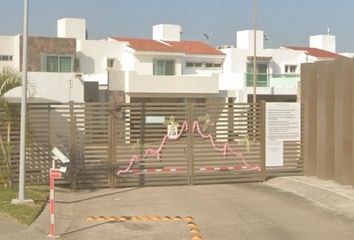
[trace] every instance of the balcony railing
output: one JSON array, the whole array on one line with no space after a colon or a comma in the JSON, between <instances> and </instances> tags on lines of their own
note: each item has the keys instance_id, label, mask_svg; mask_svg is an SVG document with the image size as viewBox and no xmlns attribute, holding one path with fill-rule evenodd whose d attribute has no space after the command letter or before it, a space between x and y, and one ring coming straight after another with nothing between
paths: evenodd
<instances>
[{"instance_id":1,"label":"balcony railing","mask_svg":"<svg viewBox=\"0 0 354 240\"><path fill-rule=\"evenodd\" d=\"M301 80L301 76L297 74L257 74L256 77L256 86L259 87L264 87L285 88L295 88L297 87L297 83ZM246 87L253 87L253 74L246 74L245 79L246 77Z\"/></svg>"}]
</instances>

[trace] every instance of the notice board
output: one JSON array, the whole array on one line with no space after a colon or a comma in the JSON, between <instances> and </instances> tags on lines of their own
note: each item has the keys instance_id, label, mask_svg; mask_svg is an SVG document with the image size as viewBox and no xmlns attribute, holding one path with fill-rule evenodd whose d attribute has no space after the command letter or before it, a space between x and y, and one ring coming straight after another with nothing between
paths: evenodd
<instances>
[{"instance_id":1,"label":"notice board","mask_svg":"<svg viewBox=\"0 0 354 240\"><path fill-rule=\"evenodd\" d=\"M283 151L285 141L301 141L301 108L300 103L266 103L266 166L271 167L283 166L284 162Z\"/></svg>"}]
</instances>

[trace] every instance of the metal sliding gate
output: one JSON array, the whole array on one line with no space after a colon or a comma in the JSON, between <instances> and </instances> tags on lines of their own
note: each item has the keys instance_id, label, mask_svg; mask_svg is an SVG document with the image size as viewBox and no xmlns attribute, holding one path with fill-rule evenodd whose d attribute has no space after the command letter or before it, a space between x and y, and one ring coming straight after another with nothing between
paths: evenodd
<instances>
[{"instance_id":1,"label":"metal sliding gate","mask_svg":"<svg viewBox=\"0 0 354 240\"><path fill-rule=\"evenodd\" d=\"M168 104L161 104L137 104L121 105L118 113L113 121L116 140L115 145L113 169L120 171L118 177L113 176L113 185L126 187L133 186L204 184L211 183L225 183L247 181L258 181L262 180L261 146L260 141L261 137L261 114L259 105L240 104L198 104L194 103ZM172 118L179 126L178 130L179 136L175 139L166 138L167 126Z\"/></svg>"},{"instance_id":2,"label":"metal sliding gate","mask_svg":"<svg viewBox=\"0 0 354 240\"><path fill-rule=\"evenodd\" d=\"M303 171L302 154L302 142L284 142L284 166L276 168L265 168L265 110L264 103L252 104L212 103L208 104L192 103L138 103L134 104L96 103L72 104L30 104L28 114L29 137L27 148L27 182L34 184L47 184L51 158L51 148L56 146L71 159L70 171L61 183L70 184L74 187L120 187L178 185L262 181L268 176L293 175L301 175ZM15 182L17 181L18 145L18 130L13 132L14 150L13 161ZM166 137L168 125L178 125L176 136Z\"/></svg>"}]
</instances>

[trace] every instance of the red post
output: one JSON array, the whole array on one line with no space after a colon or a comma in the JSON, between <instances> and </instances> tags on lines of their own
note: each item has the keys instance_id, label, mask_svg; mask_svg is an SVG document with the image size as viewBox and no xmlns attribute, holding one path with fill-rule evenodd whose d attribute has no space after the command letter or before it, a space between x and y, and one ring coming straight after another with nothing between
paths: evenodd
<instances>
[{"instance_id":1,"label":"red post","mask_svg":"<svg viewBox=\"0 0 354 240\"><path fill-rule=\"evenodd\" d=\"M59 179L61 176L60 170L58 169L50 169L50 232L49 237L55 238L57 237L55 234L55 197L54 192L55 186L54 181L55 183L55 179Z\"/></svg>"}]
</instances>

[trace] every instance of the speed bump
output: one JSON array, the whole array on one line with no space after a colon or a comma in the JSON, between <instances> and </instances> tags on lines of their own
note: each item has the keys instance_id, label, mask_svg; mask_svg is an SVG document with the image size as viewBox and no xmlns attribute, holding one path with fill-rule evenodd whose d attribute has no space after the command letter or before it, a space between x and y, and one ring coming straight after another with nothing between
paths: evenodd
<instances>
[{"instance_id":1,"label":"speed bump","mask_svg":"<svg viewBox=\"0 0 354 240\"><path fill-rule=\"evenodd\" d=\"M160 221L163 219L159 216L154 216L150 218L152 219L150 220L155 221Z\"/></svg>"},{"instance_id":2,"label":"speed bump","mask_svg":"<svg viewBox=\"0 0 354 240\"><path fill-rule=\"evenodd\" d=\"M178 216L177 216L172 219L175 221L182 221L183 220L182 217Z\"/></svg>"},{"instance_id":3,"label":"speed bump","mask_svg":"<svg viewBox=\"0 0 354 240\"><path fill-rule=\"evenodd\" d=\"M197 235L196 235L192 237L192 240L203 240L201 236Z\"/></svg>"},{"instance_id":4,"label":"speed bump","mask_svg":"<svg viewBox=\"0 0 354 240\"><path fill-rule=\"evenodd\" d=\"M189 232L190 230L190 233L195 234L200 234L200 230L197 228L190 228Z\"/></svg>"},{"instance_id":5,"label":"speed bump","mask_svg":"<svg viewBox=\"0 0 354 240\"><path fill-rule=\"evenodd\" d=\"M103 216L101 216L97 218L97 221L107 221L107 218Z\"/></svg>"},{"instance_id":6,"label":"speed bump","mask_svg":"<svg viewBox=\"0 0 354 240\"><path fill-rule=\"evenodd\" d=\"M120 218L118 217L112 216L108 218L107 221L112 222L114 222L118 220Z\"/></svg>"},{"instance_id":7,"label":"speed bump","mask_svg":"<svg viewBox=\"0 0 354 240\"><path fill-rule=\"evenodd\" d=\"M187 225L189 227L197 227L197 225L193 222L188 222Z\"/></svg>"},{"instance_id":8,"label":"speed bump","mask_svg":"<svg viewBox=\"0 0 354 240\"><path fill-rule=\"evenodd\" d=\"M186 221L194 221L193 217L189 216L188 216L183 219Z\"/></svg>"},{"instance_id":9,"label":"speed bump","mask_svg":"<svg viewBox=\"0 0 354 240\"><path fill-rule=\"evenodd\" d=\"M93 216L86 217L86 221L90 222L94 221L107 222L135 222L144 221L144 222L151 221L156 221L154 222L162 221L183 221L187 223L187 226L191 235L191 240L203 240L202 236L200 235L200 231L197 224L195 222L193 217L189 216L185 217L177 216L173 217L169 216L162 216L164 217L158 216L113 216L107 217L101 216L97 217Z\"/></svg>"},{"instance_id":10,"label":"speed bump","mask_svg":"<svg viewBox=\"0 0 354 240\"><path fill-rule=\"evenodd\" d=\"M171 217L167 216L165 216L165 218L164 216L162 220L167 221L171 221L173 219Z\"/></svg>"},{"instance_id":11,"label":"speed bump","mask_svg":"<svg viewBox=\"0 0 354 240\"><path fill-rule=\"evenodd\" d=\"M123 222L127 221L127 217L122 216L118 218L118 221Z\"/></svg>"},{"instance_id":12,"label":"speed bump","mask_svg":"<svg viewBox=\"0 0 354 240\"><path fill-rule=\"evenodd\" d=\"M96 217L92 216L90 216L86 218L86 221L91 222L92 221L96 221Z\"/></svg>"},{"instance_id":13,"label":"speed bump","mask_svg":"<svg viewBox=\"0 0 354 240\"><path fill-rule=\"evenodd\" d=\"M143 221L150 221L151 220L148 216L144 216L140 218L142 222Z\"/></svg>"}]
</instances>

